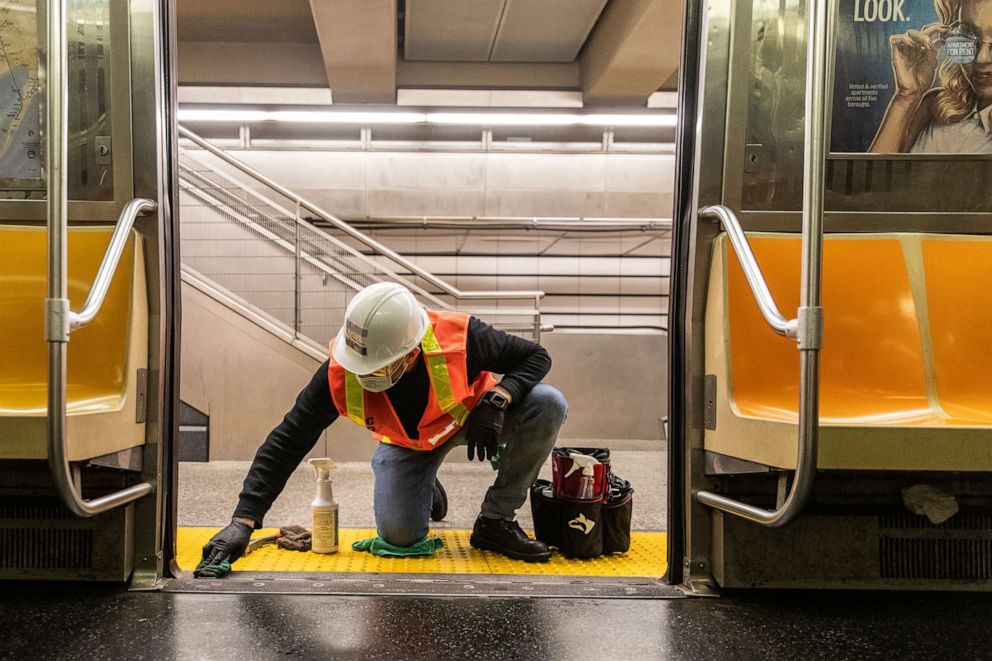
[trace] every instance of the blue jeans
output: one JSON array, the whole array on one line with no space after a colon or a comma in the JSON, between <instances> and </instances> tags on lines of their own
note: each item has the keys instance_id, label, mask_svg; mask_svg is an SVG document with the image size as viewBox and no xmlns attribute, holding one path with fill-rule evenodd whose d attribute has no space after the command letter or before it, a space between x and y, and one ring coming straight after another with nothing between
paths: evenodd
<instances>
[{"instance_id":1,"label":"blue jeans","mask_svg":"<svg viewBox=\"0 0 992 661\"><path fill-rule=\"evenodd\" d=\"M517 509L524 504L529 489L555 444L558 432L566 417L567 404L563 395L555 388L544 384L538 384L506 414L501 440L507 446L502 450L500 465L495 482L488 490L481 507L481 516L513 520ZM427 535L436 473L448 452L467 443L464 427L443 445L431 451L418 451L380 442L372 460L375 479L374 508L378 535L389 543L399 546L409 546Z\"/></svg>"}]
</instances>

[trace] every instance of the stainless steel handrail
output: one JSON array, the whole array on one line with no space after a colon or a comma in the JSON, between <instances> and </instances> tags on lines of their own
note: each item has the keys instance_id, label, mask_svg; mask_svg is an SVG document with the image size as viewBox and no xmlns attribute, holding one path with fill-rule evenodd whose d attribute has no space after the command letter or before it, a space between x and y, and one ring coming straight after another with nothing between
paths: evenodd
<instances>
[{"instance_id":1,"label":"stainless steel handrail","mask_svg":"<svg viewBox=\"0 0 992 661\"><path fill-rule=\"evenodd\" d=\"M398 282L403 282L412 290L441 308L450 309L449 305L423 288L404 280L400 275L316 226L301 218L296 213L284 208L274 201L266 199L262 194L239 182L225 173L214 171L215 175L234 185L239 186L245 193L256 198L295 223L294 243L276 236L249 219L225 202L215 197L213 193L231 194L223 188L209 193L202 186L206 183L213 183L201 173L187 166L180 164L179 170L181 175L186 175L186 180L181 176L180 181L181 188L203 202L226 213L242 222L251 224L253 230L264 234L267 239L275 242L288 251L296 254L299 240L299 229L303 227L347 253L352 257ZM306 260L317 269L322 270L356 291L362 286L334 274L330 266L309 255ZM276 217L253 206L255 212L275 223L281 223ZM188 181L194 179L195 183Z\"/></svg>"},{"instance_id":2,"label":"stainless steel handrail","mask_svg":"<svg viewBox=\"0 0 992 661\"><path fill-rule=\"evenodd\" d=\"M158 206L151 199L137 198L128 203L122 211L105 254L83 307L78 313L70 311L70 329L75 330L82 328L94 319L101 308L127 242L129 234L137 218L141 214L154 211Z\"/></svg>"},{"instance_id":3,"label":"stainless steel handrail","mask_svg":"<svg viewBox=\"0 0 992 661\"><path fill-rule=\"evenodd\" d=\"M296 332L293 327L269 315L201 274L184 263L181 268L181 281L198 290L288 344L302 351L319 362L326 361L328 354L328 347Z\"/></svg>"},{"instance_id":4,"label":"stainless steel handrail","mask_svg":"<svg viewBox=\"0 0 992 661\"><path fill-rule=\"evenodd\" d=\"M780 527L789 524L799 516L812 491L817 466L819 421L819 353L822 343L823 316L821 305L821 282L823 226L823 183L828 131L826 121L830 104L830 68L832 61L837 0L811 0L812 6L809 13L805 109L807 121L805 140L802 240L802 279L796 333L800 355L800 390L797 459L794 477L784 501L775 510L767 510L709 491L697 491L694 496L698 502L721 511L770 527ZM760 279L760 284L764 284L759 270L752 270Z\"/></svg>"},{"instance_id":5,"label":"stainless steel handrail","mask_svg":"<svg viewBox=\"0 0 992 661\"><path fill-rule=\"evenodd\" d=\"M798 319L786 320L779 310L769 289L741 225L735 214L728 207L721 205L712 205L702 209L699 214L701 219L721 223L725 230L744 273L758 307L769 326L778 334L792 339L797 336Z\"/></svg>"},{"instance_id":6,"label":"stainless steel handrail","mask_svg":"<svg viewBox=\"0 0 992 661\"><path fill-rule=\"evenodd\" d=\"M393 281L403 283L431 305L439 309L454 310L454 306L392 270L384 264L301 217L299 204L292 210L236 177L196 157L182 147L179 153L210 173L213 179L192 165L180 163L180 187L198 200L290 253L297 265L303 260L356 292L364 286L334 268L351 268L349 259L354 259L367 266L374 272ZM329 243L348 255L348 259L340 259L345 256L328 253L319 257L308 249L301 249L301 229L305 228L307 232ZM525 313L534 314L534 323L525 328L511 327L501 322L498 328L510 332L532 332L538 341L542 332L554 330L540 323L540 308L536 306ZM294 336L305 339L300 330L300 285L299 272L294 268ZM295 228L292 239L266 227L265 222L284 227L291 222ZM501 309L486 312L494 316L519 315L522 311ZM481 314L481 310L473 308L473 314ZM226 185L233 186L237 193L228 189ZM259 205L252 204L251 199L257 200Z\"/></svg>"},{"instance_id":7,"label":"stainless steel handrail","mask_svg":"<svg viewBox=\"0 0 992 661\"><path fill-rule=\"evenodd\" d=\"M811 490L817 462L818 410L807 410L817 406L818 376L809 371L811 363L807 358L809 351L801 349L800 404L800 421L798 433L796 474L787 497L781 506L774 510L767 510L706 490L696 491L695 498L700 503L769 527L781 527L793 521L800 513ZM722 205L714 205L701 209L700 219L721 223L726 231L762 314L769 326L780 335L791 338L798 337L799 318L786 320L777 307L737 217L730 209ZM813 422L811 429L808 423L811 418ZM815 358L813 364L819 366ZM812 388L813 396L808 395Z\"/></svg>"},{"instance_id":8,"label":"stainless steel handrail","mask_svg":"<svg viewBox=\"0 0 992 661\"><path fill-rule=\"evenodd\" d=\"M613 230L619 232L670 232L672 228L672 218L622 218L588 217L502 216L378 216L353 219L348 222L361 226L368 225L398 226L461 228L479 228L483 222L485 229L496 229L517 228L530 230L607 232Z\"/></svg>"},{"instance_id":9,"label":"stainless steel handrail","mask_svg":"<svg viewBox=\"0 0 992 661\"><path fill-rule=\"evenodd\" d=\"M48 249L48 297L45 302L45 333L49 348L47 411L47 434L49 461L55 487L68 509L78 517L89 517L135 500L152 492L154 487L146 481L92 500L82 499L73 480L66 450L66 379L67 349L72 317L67 296L67 262L68 214L66 161L68 137L67 118L67 52L65 36L66 16L66 0L48 0L46 9L47 37L47 54L44 71L47 100L45 141L47 165ZM83 311L98 310L106 290L100 295L99 290L91 308L89 299ZM139 208L132 203L125 207L125 213ZM113 251L108 250L104 263ZM118 250L114 266L120 257Z\"/></svg>"},{"instance_id":10,"label":"stainless steel handrail","mask_svg":"<svg viewBox=\"0 0 992 661\"><path fill-rule=\"evenodd\" d=\"M349 224L289 190L208 142L185 127L178 126L179 134L223 161L276 191L347 234L415 274L456 299L469 300L494 299L539 299L544 297L545 292L538 290L474 291L462 291L415 264L384 245L353 228Z\"/></svg>"}]
</instances>

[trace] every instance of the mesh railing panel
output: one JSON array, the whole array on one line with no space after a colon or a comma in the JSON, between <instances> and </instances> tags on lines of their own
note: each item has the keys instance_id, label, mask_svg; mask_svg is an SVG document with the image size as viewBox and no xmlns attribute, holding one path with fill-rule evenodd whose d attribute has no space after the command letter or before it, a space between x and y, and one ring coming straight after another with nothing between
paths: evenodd
<instances>
[{"instance_id":1,"label":"mesh railing panel","mask_svg":"<svg viewBox=\"0 0 992 661\"><path fill-rule=\"evenodd\" d=\"M357 238L335 228L318 228L305 220L297 201L248 177L210 154L179 148L179 164L182 261L203 276L307 338L325 346L342 323L347 304L358 290L380 281L400 281L411 288L424 305L433 308L459 309L476 315L499 328L526 337L535 337L540 320L536 300L516 299L455 300L451 295L434 293L437 287Z\"/></svg>"}]
</instances>

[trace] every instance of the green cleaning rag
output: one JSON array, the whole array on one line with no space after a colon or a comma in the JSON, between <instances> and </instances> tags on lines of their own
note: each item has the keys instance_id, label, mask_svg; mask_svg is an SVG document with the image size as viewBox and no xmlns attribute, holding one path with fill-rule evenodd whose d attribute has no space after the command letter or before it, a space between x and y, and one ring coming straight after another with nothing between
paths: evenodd
<instances>
[{"instance_id":1,"label":"green cleaning rag","mask_svg":"<svg viewBox=\"0 0 992 661\"><path fill-rule=\"evenodd\" d=\"M219 578L224 576L231 571L231 564L229 560L229 556L225 556L219 563L213 564L207 564L206 560L202 560L197 566L194 571L194 577L199 578Z\"/></svg>"},{"instance_id":2,"label":"green cleaning rag","mask_svg":"<svg viewBox=\"0 0 992 661\"><path fill-rule=\"evenodd\" d=\"M407 547L395 546L378 537L366 539L353 543L352 548L357 551L366 551L376 555L388 557L406 557L410 556L433 555L437 549L445 547L442 538L431 538L426 536L412 545Z\"/></svg>"}]
</instances>

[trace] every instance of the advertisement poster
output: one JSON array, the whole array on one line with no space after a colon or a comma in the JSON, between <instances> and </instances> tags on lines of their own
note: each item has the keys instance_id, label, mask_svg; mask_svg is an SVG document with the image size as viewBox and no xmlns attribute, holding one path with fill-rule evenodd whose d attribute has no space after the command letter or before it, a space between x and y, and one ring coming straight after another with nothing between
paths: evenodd
<instances>
[{"instance_id":1,"label":"advertisement poster","mask_svg":"<svg viewBox=\"0 0 992 661\"><path fill-rule=\"evenodd\" d=\"M840 0L831 137L831 152L843 153L992 154L992 4L982 0Z\"/></svg>"}]
</instances>

